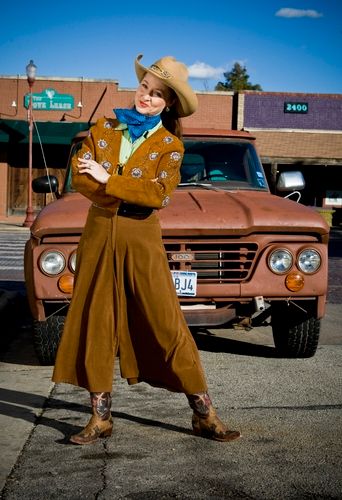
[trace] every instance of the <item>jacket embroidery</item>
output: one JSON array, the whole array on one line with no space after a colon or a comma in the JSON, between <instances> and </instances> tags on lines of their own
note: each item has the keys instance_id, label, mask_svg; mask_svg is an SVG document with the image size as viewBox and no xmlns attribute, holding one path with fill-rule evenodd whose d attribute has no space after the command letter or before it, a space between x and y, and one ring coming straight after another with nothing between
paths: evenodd
<instances>
[{"instance_id":1,"label":"jacket embroidery","mask_svg":"<svg viewBox=\"0 0 342 500\"><path fill-rule=\"evenodd\" d=\"M98 144L99 148L103 149L107 147L107 143L104 139L100 139L98 142Z\"/></svg>"},{"instance_id":2,"label":"jacket embroidery","mask_svg":"<svg viewBox=\"0 0 342 500\"><path fill-rule=\"evenodd\" d=\"M143 177L142 176L142 170L140 168L136 167L132 169L131 172L132 177L137 178Z\"/></svg>"},{"instance_id":3,"label":"jacket embroidery","mask_svg":"<svg viewBox=\"0 0 342 500\"><path fill-rule=\"evenodd\" d=\"M107 170L113 165L108 161L104 161L100 164Z\"/></svg>"},{"instance_id":4,"label":"jacket embroidery","mask_svg":"<svg viewBox=\"0 0 342 500\"><path fill-rule=\"evenodd\" d=\"M177 152L173 152L170 154L170 158L174 161L179 161L181 158L181 154Z\"/></svg>"},{"instance_id":5,"label":"jacket embroidery","mask_svg":"<svg viewBox=\"0 0 342 500\"><path fill-rule=\"evenodd\" d=\"M164 207L168 205L170 201L170 197L169 196L166 196L163 198L162 205Z\"/></svg>"}]
</instances>

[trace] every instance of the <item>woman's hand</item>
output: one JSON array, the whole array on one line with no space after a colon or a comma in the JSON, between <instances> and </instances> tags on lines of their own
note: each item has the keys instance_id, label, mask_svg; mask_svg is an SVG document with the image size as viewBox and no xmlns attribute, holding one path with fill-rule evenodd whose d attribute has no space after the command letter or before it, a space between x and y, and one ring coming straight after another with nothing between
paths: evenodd
<instances>
[{"instance_id":1,"label":"woman's hand","mask_svg":"<svg viewBox=\"0 0 342 500\"><path fill-rule=\"evenodd\" d=\"M78 170L81 175L85 173L90 175L96 180L100 183L106 184L110 176L107 172L105 168L94 160L87 160L83 158L78 158L79 163L78 164Z\"/></svg>"}]
</instances>

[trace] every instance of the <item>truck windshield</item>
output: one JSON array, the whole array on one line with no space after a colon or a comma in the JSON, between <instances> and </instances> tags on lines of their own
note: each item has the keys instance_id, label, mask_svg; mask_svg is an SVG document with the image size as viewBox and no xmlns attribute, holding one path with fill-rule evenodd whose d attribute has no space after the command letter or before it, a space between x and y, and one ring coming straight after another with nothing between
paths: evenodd
<instances>
[{"instance_id":1,"label":"truck windshield","mask_svg":"<svg viewBox=\"0 0 342 500\"><path fill-rule=\"evenodd\" d=\"M181 185L194 184L215 184L217 187L231 189L256 189L267 190L267 182L260 161L252 144L246 141L236 141L230 139L226 140L213 140L197 141L184 140L185 152L181 169Z\"/></svg>"},{"instance_id":2,"label":"truck windshield","mask_svg":"<svg viewBox=\"0 0 342 500\"><path fill-rule=\"evenodd\" d=\"M76 143L75 143L72 148L70 153L69 158L65 180L63 188L63 192L67 193L71 192L75 192L71 185L72 178L72 174L71 161L74 155L78 153L82 146L82 142L80 141Z\"/></svg>"},{"instance_id":3,"label":"truck windshield","mask_svg":"<svg viewBox=\"0 0 342 500\"><path fill-rule=\"evenodd\" d=\"M246 141L242 141L229 139L224 140L194 140L184 139L185 152L181 168L181 177L180 186L190 186L207 187L214 185L220 189L227 189L231 190L238 189L268 190L267 183L263 169L257 154L253 145ZM81 146L81 142L75 144L70 157L64 188L64 192L72 192L71 181L71 166L70 164L72 156L77 153Z\"/></svg>"}]
</instances>

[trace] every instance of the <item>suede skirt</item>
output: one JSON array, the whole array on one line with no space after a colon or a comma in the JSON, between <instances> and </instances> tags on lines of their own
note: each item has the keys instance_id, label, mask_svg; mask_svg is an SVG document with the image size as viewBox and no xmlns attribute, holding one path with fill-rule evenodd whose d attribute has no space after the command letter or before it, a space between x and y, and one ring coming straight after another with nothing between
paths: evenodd
<instances>
[{"instance_id":1,"label":"suede skirt","mask_svg":"<svg viewBox=\"0 0 342 500\"><path fill-rule=\"evenodd\" d=\"M90 210L77 253L77 265L74 291L57 354L53 377L54 383L64 382L82 387L92 392L112 392L114 361L119 356L121 376L131 384L143 381L151 385L189 394L208 391L198 351L182 313L172 280L161 236L161 230L158 217L155 212L145 218L121 216L92 205Z\"/></svg>"}]
</instances>

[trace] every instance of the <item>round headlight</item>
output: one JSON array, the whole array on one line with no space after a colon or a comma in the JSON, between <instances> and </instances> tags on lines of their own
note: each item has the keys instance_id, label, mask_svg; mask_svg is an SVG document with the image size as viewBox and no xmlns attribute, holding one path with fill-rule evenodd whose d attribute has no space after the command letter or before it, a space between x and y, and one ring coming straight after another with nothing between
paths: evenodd
<instances>
[{"instance_id":1,"label":"round headlight","mask_svg":"<svg viewBox=\"0 0 342 500\"><path fill-rule=\"evenodd\" d=\"M76 251L74 251L71 255L69 261L69 266L71 271L74 272L75 272L76 266Z\"/></svg>"},{"instance_id":2,"label":"round headlight","mask_svg":"<svg viewBox=\"0 0 342 500\"><path fill-rule=\"evenodd\" d=\"M293 264L293 257L290 251L285 249L277 249L270 253L268 260L268 264L270 268L273 272L278 274L282 274L289 271Z\"/></svg>"},{"instance_id":3,"label":"round headlight","mask_svg":"<svg viewBox=\"0 0 342 500\"><path fill-rule=\"evenodd\" d=\"M298 267L303 273L310 274L314 273L320 268L321 264L321 257L319 253L314 249L309 248L300 252L298 256L297 263Z\"/></svg>"},{"instance_id":4,"label":"round headlight","mask_svg":"<svg viewBox=\"0 0 342 500\"><path fill-rule=\"evenodd\" d=\"M64 255L58 251L45 251L41 256L39 261L39 265L41 269L45 274L50 275L57 275L61 273L64 269L66 264Z\"/></svg>"}]
</instances>

